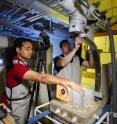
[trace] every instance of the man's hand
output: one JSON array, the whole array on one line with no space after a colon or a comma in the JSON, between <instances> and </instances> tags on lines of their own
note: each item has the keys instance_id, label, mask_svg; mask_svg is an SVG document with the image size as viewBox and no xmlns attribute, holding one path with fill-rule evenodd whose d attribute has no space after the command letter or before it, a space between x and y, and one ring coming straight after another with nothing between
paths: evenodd
<instances>
[{"instance_id":1,"label":"man's hand","mask_svg":"<svg viewBox=\"0 0 117 124\"><path fill-rule=\"evenodd\" d=\"M79 84L72 82L70 88L82 95L84 95L84 91L82 86Z\"/></svg>"},{"instance_id":2,"label":"man's hand","mask_svg":"<svg viewBox=\"0 0 117 124\"><path fill-rule=\"evenodd\" d=\"M78 35L75 40L75 49L78 50L82 43L82 37L81 39Z\"/></svg>"}]
</instances>

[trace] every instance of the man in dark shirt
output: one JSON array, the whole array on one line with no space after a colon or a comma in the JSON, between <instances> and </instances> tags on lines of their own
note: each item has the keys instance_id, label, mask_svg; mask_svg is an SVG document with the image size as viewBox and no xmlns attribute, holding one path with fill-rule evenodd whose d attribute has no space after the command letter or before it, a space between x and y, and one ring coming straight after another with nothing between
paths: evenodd
<instances>
[{"instance_id":1,"label":"man in dark shirt","mask_svg":"<svg viewBox=\"0 0 117 124\"><path fill-rule=\"evenodd\" d=\"M89 58L91 58L90 61L85 60L81 58L81 57L76 54L76 53L80 47L82 42L82 40L78 35L75 40L75 47L72 49L71 50L70 43L69 44L68 40L64 40L60 42L60 45L61 51L64 53L60 55L56 57L55 57L54 61L55 69L56 76L64 78L70 80L74 81L78 83L80 83L81 79L80 69L80 65L82 65L88 67L92 67L93 65L92 57Z\"/></svg>"}]
</instances>

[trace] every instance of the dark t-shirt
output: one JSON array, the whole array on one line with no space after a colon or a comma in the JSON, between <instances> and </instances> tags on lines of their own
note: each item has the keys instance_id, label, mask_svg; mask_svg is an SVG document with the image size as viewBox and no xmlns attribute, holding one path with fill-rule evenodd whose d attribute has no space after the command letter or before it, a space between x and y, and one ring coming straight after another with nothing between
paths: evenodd
<instances>
[{"instance_id":1,"label":"dark t-shirt","mask_svg":"<svg viewBox=\"0 0 117 124\"><path fill-rule=\"evenodd\" d=\"M59 73L59 71L63 68L65 67L59 67L57 66L57 62L58 60L63 58L65 56L62 54L54 58L54 72L55 74ZM77 54L75 54L79 57L80 63L81 66L82 64L82 63L84 60L82 57ZM73 61L72 59L71 62Z\"/></svg>"}]
</instances>

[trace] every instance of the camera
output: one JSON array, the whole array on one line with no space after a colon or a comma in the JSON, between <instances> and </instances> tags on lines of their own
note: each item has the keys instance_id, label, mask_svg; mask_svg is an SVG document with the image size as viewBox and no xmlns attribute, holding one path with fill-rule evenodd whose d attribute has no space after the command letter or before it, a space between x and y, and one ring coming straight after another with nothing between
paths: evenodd
<instances>
[{"instance_id":1,"label":"camera","mask_svg":"<svg viewBox=\"0 0 117 124\"><path fill-rule=\"evenodd\" d=\"M42 31L39 35L39 44L40 50L44 50L45 51L49 49L50 47L50 42L49 37L46 32L44 32Z\"/></svg>"}]
</instances>

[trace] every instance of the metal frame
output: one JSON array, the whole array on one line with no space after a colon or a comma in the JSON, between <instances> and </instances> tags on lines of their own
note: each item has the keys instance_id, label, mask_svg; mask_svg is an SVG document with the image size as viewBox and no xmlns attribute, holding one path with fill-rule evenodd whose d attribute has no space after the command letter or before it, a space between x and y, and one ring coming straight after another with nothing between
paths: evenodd
<instances>
[{"instance_id":1,"label":"metal frame","mask_svg":"<svg viewBox=\"0 0 117 124\"><path fill-rule=\"evenodd\" d=\"M110 120L109 122L110 113L109 112L105 112L98 120L95 124L109 124ZM46 103L41 105L35 108L34 112L34 116L36 116L37 113L41 113L43 112L39 110L39 109L44 107L50 105L50 102L48 102ZM63 124L61 123L47 115L45 117L51 121L55 124ZM41 124L41 122L36 122L39 124ZM104 121L106 118L106 122Z\"/></svg>"},{"instance_id":2,"label":"metal frame","mask_svg":"<svg viewBox=\"0 0 117 124\"><path fill-rule=\"evenodd\" d=\"M35 108L34 112L34 116L36 116L37 113L41 113L43 112L39 110L39 109L44 107L50 105L50 102L48 102L46 103L41 105ZM63 124L61 123L47 115L45 117L51 121L55 124ZM41 122L36 122L39 124L41 124Z\"/></svg>"},{"instance_id":3,"label":"metal frame","mask_svg":"<svg viewBox=\"0 0 117 124\"><path fill-rule=\"evenodd\" d=\"M109 112L104 113L103 116L94 124L103 124L101 123L105 124L109 124L109 114L110 116ZM104 122L104 119L106 119L106 122Z\"/></svg>"}]
</instances>

